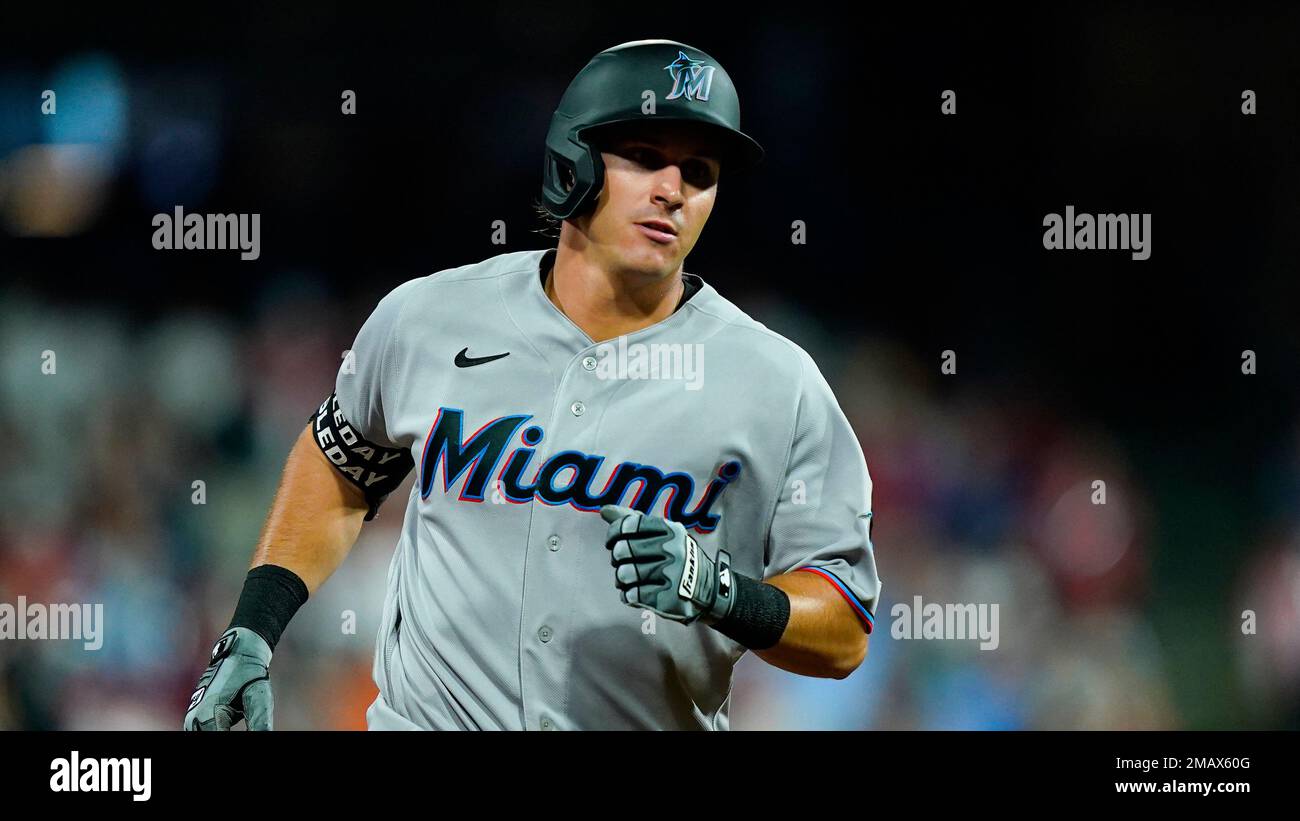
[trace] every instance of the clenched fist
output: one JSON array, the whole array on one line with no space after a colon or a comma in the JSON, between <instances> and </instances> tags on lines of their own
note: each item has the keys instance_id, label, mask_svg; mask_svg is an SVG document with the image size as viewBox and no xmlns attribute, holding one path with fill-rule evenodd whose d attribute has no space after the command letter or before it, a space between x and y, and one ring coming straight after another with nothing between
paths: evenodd
<instances>
[{"instance_id":1,"label":"clenched fist","mask_svg":"<svg viewBox=\"0 0 1300 821\"><path fill-rule=\"evenodd\" d=\"M611 563L615 570L615 581L624 603L650 610L668 619L688 624L701 620L711 624L725 618L734 603L729 554L719 549L716 560L711 559L681 524L620 506L608 505L601 508L601 517L609 524L605 546L611 551Z\"/></svg>"},{"instance_id":2,"label":"clenched fist","mask_svg":"<svg viewBox=\"0 0 1300 821\"><path fill-rule=\"evenodd\" d=\"M272 730L273 699L269 677L269 663L273 652L266 641L253 630L241 627L229 630L219 639L212 651L209 665L203 673L193 694L183 724L183 730L228 730L241 719L246 720L247 730Z\"/></svg>"}]
</instances>

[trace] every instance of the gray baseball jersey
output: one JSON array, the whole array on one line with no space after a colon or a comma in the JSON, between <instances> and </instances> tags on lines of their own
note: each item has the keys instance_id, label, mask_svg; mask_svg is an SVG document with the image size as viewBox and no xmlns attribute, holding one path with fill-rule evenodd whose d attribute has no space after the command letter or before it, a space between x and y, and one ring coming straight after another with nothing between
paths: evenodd
<instances>
[{"instance_id":1,"label":"gray baseball jersey","mask_svg":"<svg viewBox=\"0 0 1300 821\"><path fill-rule=\"evenodd\" d=\"M406 282L384 297L362 328L336 380L337 414L371 444L410 451L416 476L390 570L374 665L379 696L366 714L370 728L608 729L613 728L726 729L733 668L745 648L705 625L683 625L621 603L598 508L613 502L681 521L710 555L729 550L734 571L760 579L799 569L815 572L833 584L870 630L880 589L870 536L871 482L860 445L825 380L805 350L758 323L691 273L692 296L661 322L616 340L596 344L547 298L541 281L555 251L513 252Z\"/></svg>"}]
</instances>

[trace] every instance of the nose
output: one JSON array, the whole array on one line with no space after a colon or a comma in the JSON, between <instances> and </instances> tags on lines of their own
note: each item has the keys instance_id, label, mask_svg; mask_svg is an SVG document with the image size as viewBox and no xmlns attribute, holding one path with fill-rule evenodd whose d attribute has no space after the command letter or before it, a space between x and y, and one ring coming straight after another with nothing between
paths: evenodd
<instances>
[{"instance_id":1,"label":"nose","mask_svg":"<svg viewBox=\"0 0 1300 821\"><path fill-rule=\"evenodd\" d=\"M668 164L657 171L653 192L653 198L656 204L662 204L670 208L677 208L682 204L683 198L681 193L682 179L680 168L674 164Z\"/></svg>"}]
</instances>

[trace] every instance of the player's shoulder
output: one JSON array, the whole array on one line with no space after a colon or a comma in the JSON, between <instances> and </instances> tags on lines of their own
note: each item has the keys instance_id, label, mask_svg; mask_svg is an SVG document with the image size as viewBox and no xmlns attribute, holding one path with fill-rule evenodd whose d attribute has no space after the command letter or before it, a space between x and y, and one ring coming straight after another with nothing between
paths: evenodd
<instances>
[{"instance_id":1,"label":"player's shoulder","mask_svg":"<svg viewBox=\"0 0 1300 821\"><path fill-rule=\"evenodd\" d=\"M520 251L500 254L480 261L443 269L407 280L389 290L376 307L376 313L390 313L395 316L415 313L426 317L437 314L438 310L463 311L474 309L476 296L486 300L494 300L501 278L523 275L530 270L536 275L543 251Z\"/></svg>"},{"instance_id":2,"label":"player's shoulder","mask_svg":"<svg viewBox=\"0 0 1300 821\"><path fill-rule=\"evenodd\" d=\"M471 288L478 286L487 289L494 288L497 280L522 274L530 270L536 276L541 256L546 252L533 250L503 253L480 261L443 269L407 281L393 289L392 293L400 293L406 298L428 297L439 291L460 286Z\"/></svg>"},{"instance_id":3,"label":"player's shoulder","mask_svg":"<svg viewBox=\"0 0 1300 821\"><path fill-rule=\"evenodd\" d=\"M497 280L529 273L534 276L539 275L539 264L547 249L507 252L475 262L435 272L424 278L430 282L442 285L482 283L490 283Z\"/></svg>"},{"instance_id":4,"label":"player's shoulder","mask_svg":"<svg viewBox=\"0 0 1300 821\"><path fill-rule=\"evenodd\" d=\"M686 304L698 313L711 319L717 327L712 337L715 341L743 350L747 361L772 377L799 382L811 376L820 374L817 364L806 350L796 342L767 326L705 283L703 293L704 299L692 299Z\"/></svg>"}]
</instances>

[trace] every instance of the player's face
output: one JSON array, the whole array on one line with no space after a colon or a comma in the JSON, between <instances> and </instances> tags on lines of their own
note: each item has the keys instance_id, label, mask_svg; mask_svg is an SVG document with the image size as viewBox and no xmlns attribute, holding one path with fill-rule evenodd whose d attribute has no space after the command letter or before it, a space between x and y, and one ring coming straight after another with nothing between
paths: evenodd
<instances>
[{"instance_id":1,"label":"player's face","mask_svg":"<svg viewBox=\"0 0 1300 821\"><path fill-rule=\"evenodd\" d=\"M583 232L590 244L588 251L599 257L609 270L640 273L657 279L677 272L695 244L714 206L721 165L704 137L687 124L657 123L651 129L641 125L635 132L611 137L601 151L605 167L605 183Z\"/></svg>"}]
</instances>

